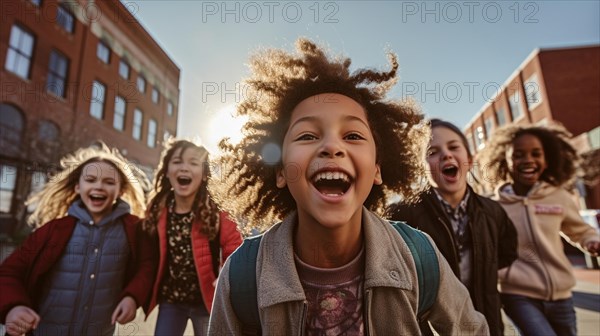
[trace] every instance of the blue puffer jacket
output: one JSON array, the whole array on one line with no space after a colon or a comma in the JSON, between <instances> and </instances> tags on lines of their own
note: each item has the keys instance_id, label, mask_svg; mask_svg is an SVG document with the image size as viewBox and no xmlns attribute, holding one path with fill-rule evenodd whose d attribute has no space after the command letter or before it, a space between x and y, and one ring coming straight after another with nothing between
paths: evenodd
<instances>
[{"instance_id":1,"label":"blue puffer jacket","mask_svg":"<svg viewBox=\"0 0 600 336\"><path fill-rule=\"evenodd\" d=\"M103 218L99 223L95 223L81 201L75 201L67 212L78 220L72 235L61 257L53 267L44 285L44 291L39 306L39 314L44 317L34 334L44 335L48 334L65 335L112 335L115 327L111 325L111 316L118 302L123 283L125 272L130 251L121 217L131 212L127 202L118 201L110 215Z\"/></svg>"}]
</instances>

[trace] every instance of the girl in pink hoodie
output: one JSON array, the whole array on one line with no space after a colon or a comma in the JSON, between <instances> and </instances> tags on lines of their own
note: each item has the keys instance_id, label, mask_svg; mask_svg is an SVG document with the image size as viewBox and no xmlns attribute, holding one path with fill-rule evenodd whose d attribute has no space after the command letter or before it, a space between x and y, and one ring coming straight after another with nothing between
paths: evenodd
<instances>
[{"instance_id":1,"label":"girl in pink hoodie","mask_svg":"<svg viewBox=\"0 0 600 336\"><path fill-rule=\"evenodd\" d=\"M576 151L567 141L570 135L565 129L559 126L517 126L513 125L497 130L480 155L480 160L484 168L484 181L497 183L496 197L512 220L518 232L518 259L509 267L499 272L501 298L505 311L523 335L576 335L576 319L571 290L576 283L570 263L563 251L561 233L574 245L596 255L600 250L600 238L595 229L584 222L570 195L564 187L574 177L578 158Z\"/></svg>"}]
</instances>

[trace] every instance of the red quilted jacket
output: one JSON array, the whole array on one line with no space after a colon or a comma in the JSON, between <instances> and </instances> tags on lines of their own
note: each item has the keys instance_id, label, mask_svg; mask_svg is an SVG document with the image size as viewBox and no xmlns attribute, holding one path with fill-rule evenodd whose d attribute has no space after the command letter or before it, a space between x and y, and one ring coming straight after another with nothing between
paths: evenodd
<instances>
[{"instance_id":1,"label":"red quilted jacket","mask_svg":"<svg viewBox=\"0 0 600 336\"><path fill-rule=\"evenodd\" d=\"M211 310L217 278L213 271L212 258L208 237L201 232L201 227L203 224L200 220L196 220L192 225L191 233L192 237L192 249L198 278L203 301L209 314ZM158 303L157 301L160 284L167 268L167 212L164 208L158 220L157 228L159 240L159 249L160 253L157 276L154 285L147 316ZM222 250L222 255L221 266L228 257L233 253L242 242L242 238L235 223L229 219L226 213L220 213L220 223L219 244Z\"/></svg>"}]
</instances>

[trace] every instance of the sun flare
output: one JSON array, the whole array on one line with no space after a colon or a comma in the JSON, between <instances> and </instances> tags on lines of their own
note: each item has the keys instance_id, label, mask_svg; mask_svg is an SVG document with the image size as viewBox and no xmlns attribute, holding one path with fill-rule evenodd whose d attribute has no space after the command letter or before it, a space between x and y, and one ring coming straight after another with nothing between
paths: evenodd
<instances>
[{"instance_id":1,"label":"sun flare","mask_svg":"<svg viewBox=\"0 0 600 336\"><path fill-rule=\"evenodd\" d=\"M235 116L236 108L234 105L227 105L220 110L211 118L208 136L206 140L208 147L213 150L216 150L219 142L224 138L229 138L231 143L237 143L244 137L241 130L247 119L247 117L243 117Z\"/></svg>"}]
</instances>

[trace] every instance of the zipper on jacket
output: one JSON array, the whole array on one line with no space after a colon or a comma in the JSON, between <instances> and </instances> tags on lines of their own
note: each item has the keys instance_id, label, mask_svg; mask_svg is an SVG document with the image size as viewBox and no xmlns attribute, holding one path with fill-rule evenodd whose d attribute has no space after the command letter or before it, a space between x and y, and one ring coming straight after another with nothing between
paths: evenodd
<instances>
[{"instance_id":1,"label":"zipper on jacket","mask_svg":"<svg viewBox=\"0 0 600 336\"><path fill-rule=\"evenodd\" d=\"M528 203L526 197L523 202L528 224L528 228L531 236L532 242L536 250L537 255L540 263L543 267L543 269L547 276L546 281L548 288L549 288L547 296L548 301L552 299L553 288L552 281L550 274L545 264L542 259L537 242L534 235L531 220L528 209Z\"/></svg>"},{"instance_id":2,"label":"zipper on jacket","mask_svg":"<svg viewBox=\"0 0 600 336\"><path fill-rule=\"evenodd\" d=\"M370 317L371 297L371 291L372 290L368 289L365 292L365 300L364 317L363 321L365 333L365 336L368 336L372 334L371 330Z\"/></svg>"},{"instance_id":3,"label":"zipper on jacket","mask_svg":"<svg viewBox=\"0 0 600 336\"><path fill-rule=\"evenodd\" d=\"M299 336L303 336L305 331L306 320L308 307L308 303L305 299L303 302L303 309L301 319L301 323Z\"/></svg>"},{"instance_id":4,"label":"zipper on jacket","mask_svg":"<svg viewBox=\"0 0 600 336\"><path fill-rule=\"evenodd\" d=\"M458 275L459 280L460 278L460 261L457 250L458 248L456 243L454 234L449 228L446 224L446 223L441 217L437 217L440 222L445 229L449 236L452 244L453 255L458 265L457 269L459 274Z\"/></svg>"}]
</instances>

